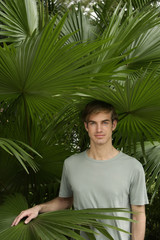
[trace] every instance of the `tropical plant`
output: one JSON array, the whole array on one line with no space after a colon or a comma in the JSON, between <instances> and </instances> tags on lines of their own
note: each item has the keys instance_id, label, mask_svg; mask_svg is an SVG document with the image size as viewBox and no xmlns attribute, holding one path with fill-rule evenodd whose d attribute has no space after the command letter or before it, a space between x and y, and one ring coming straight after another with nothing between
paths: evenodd
<instances>
[{"instance_id":1,"label":"tropical plant","mask_svg":"<svg viewBox=\"0 0 160 240\"><path fill-rule=\"evenodd\" d=\"M25 164L25 161L35 172L39 169L38 168L35 163L32 159L33 157L30 155L21 147L15 142L13 140L2 138L0 138L0 147L4 150L11 155L16 157L17 159L21 164L26 171L28 173L29 173ZM18 141L18 143L24 146L35 154L37 154L41 157L36 151L29 146L23 143Z\"/></svg>"},{"instance_id":2,"label":"tropical plant","mask_svg":"<svg viewBox=\"0 0 160 240\"><path fill-rule=\"evenodd\" d=\"M160 190L158 190L158 191L152 203L153 204L148 205L146 208L147 219L146 232L145 239L148 240L153 239L158 240L159 238L159 232L160 224L159 217L160 201ZM149 195L151 197L152 195L152 191Z\"/></svg>"},{"instance_id":3,"label":"tropical plant","mask_svg":"<svg viewBox=\"0 0 160 240\"><path fill-rule=\"evenodd\" d=\"M59 211L48 213L42 214L36 219L26 225L21 222L18 226L10 228L12 222L18 213L22 210L28 207L25 199L20 195L15 195L6 199L5 205L0 207L0 238L5 240L9 239L13 240L22 239L20 240L40 239L44 240L51 239L67 240L67 237L71 237L77 240L83 240L84 238L79 235L79 231L84 231L91 239L95 239L93 233L98 234L96 230L105 235L109 239L113 240L110 234L105 230L105 225L96 220L99 219L112 219L130 221L134 221L128 219L124 217L113 216L109 215L113 212L128 212L123 209L96 209L74 210L69 210ZM109 225L107 226L117 230L129 233L117 227L113 227Z\"/></svg>"},{"instance_id":4,"label":"tropical plant","mask_svg":"<svg viewBox=\"0 0 160 240\"><path fill-rule=\"evenodd\" d=\"M116 147L137 157L145 165L148 187L152 186L154 196L160 185L159 175L160 167L158 155L160 131L160 98L159 68L160 58L160 31L159 8L155 4L149 5L151 1L114 1L113 5L107 1L94 8L97 16L94 20L83 14L80 7L75 9L71 8L67 15L59 10L51 11L51 0L49 5L45 1L22 0L20 5L18 0L0 0L1 40L3 45L0 49L0 97L1 105L5 104L4 111L0 114L1 120L0 130L2 139L15 139L29 145L42 155L43 159L32 153L35 163L40 170L35 174L27 163L29 174L27 174L21 165L12 157L4 151L0 151L1 158L0 165L0 189L1 197L16 192L22 193L26 198L29 206L52 199L57 196L62 167L64 159L75 152L84 150L88 145L88 140L81 122L80 113L86 103L92 99L98 99L112 103L116 108L119 114L119 125L113 136L113 140ZM26 232L26 240L34 224L38 224L41 218L48 222L54 215L47 214L32 222L28 227L21 224L15 229L9 229L1 233L4 239L12 233L14 237L21 236L22 231ZM3 207L4 211L0 218L9 216L7 210L9 202L5 202ZM29 207L25 205L15 212L8 223L17 215L20 210ZM21 197L16 194L15 202L21 201ZM156 144L148 149L148 142ZM59 2L53 1L55 9ZM74 213L69 213L74 218ZM55 16L54 12L59 12Z\"/></svg>"},{"instance_id":5,"label":"tropical plant","mask_svg":"<svg viewBox=\"0 0 160 240\"><path fill-rule=\"evenodd\" d=\"M0 41L6 42L4 41L11 42L19 40L17 41L19 42L23 41L28 37L30 37L38 26L38 20L37 16L38 14L36 6L36 2L31 0L28 1L28 4L26 4L26 1L20 1L18 5L16 1L8 1L6 2L1 0L0 3L0 20L2 23L6 22L5 23L0 25L1 30L0 34L3 36L7 36L8 37Z\"/></svg>"}]
</instances>

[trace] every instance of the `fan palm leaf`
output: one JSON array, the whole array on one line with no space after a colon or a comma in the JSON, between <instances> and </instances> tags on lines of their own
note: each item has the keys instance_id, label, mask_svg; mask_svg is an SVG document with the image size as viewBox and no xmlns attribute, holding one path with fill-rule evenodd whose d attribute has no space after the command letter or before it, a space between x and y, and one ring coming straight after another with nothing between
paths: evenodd
<instances>
[{"instance_id":1,"label":"fan palm leaf","mask_svg":"<svg viewBox=\"0 0 160 240\"><path fill-rule=\"evenodd\" d=\"M38 37L33 36L30 40L28 40L18 48L10 47L0 48L1 56L0 79L0 99L6 100L10 99L16 101L19 105L19 109L26 107L31 113L36 112L39 114L47 110L50 111L53 107L57 107L57 98L52 96L66 92L75 92L81 87L86 87L91 81L91 75L87 74L96 66L90 64L86 67L84 65L88 63L100 53L98 51L91 55L90 53L99 47L103 43L99 42L95 42L90 44L75 45L75 43L64 45L69 36L62 37L59 41L59 34L63 25L65 18L62 19L54 30L52 30L54 24L57 18L53 18L53 20L48 24L44 30Z\"/></svg>"},{"instance_id":2,"label":"fan palm leaf","mask_svg":"<svg viewBox=\"0 0 160 240\"><path fill-rule=\"evenodd\" d=\"M135 49L125 58L129 59L133 59L132 60L126 67L129 69L133 69L137 70L141 68L145 69L146 67L151 70L160 63L160 57L159 59L160 49L160 40L159 38L160 28L159 24L151 29L141 34L139 38L138 38L129 46L128 51L130 48Z\"/></svg>"},{"instance_id":3,"label":"fan palm leaf","mask_svg":"<svg viewBox=\"0 0 160 240\"><path fill-rule=\"evenodd\" d=\"M30 167L28 175L23 168L14 161L10 158L7 159L6 156L1 154L2 159L0 163L0 190L3 195L9 192L12 193L17 192L21 192L28 200L30 207L34 202L39 203L44 202L44 200L50 200L56 197L58 193L62 170L64 159L68 158L73 153L63 147L65 146L55 145L48 145L42 141L40 145L36 147L43 157L44 158L34 157L34 162L38 167L38 171L35 173Z\"/></svg>"},{"instance_id":4,"label":"fan palm leaf","mask_svg":"<svg viewBox=\"0 0 160 240\"><path fill-rule=\"evenodd\" d=\"M93 227L112 240L113 239L105 228L106 225L101 222L97 221L97 219L111 219L116 220L134 221L128 218L117 216L113 216L111 212L119 213L117 212L122 212L131 213L123 209L97 209L75 210L65 210L42 214L38 216L35 220L26 225L22 223L15 227L10 227L12 222L19 212L28 207L26 201L22 195L17 194L14 196L8 196L4 204L0 208L0 236L3 240L10 238L11 240L20 239L22 240L39 239L45 240L50 239L67 239L67 236L72 237L75 239L80 240L85 239L76 232L72 230L84 231L91 234L92 232L92 238L89 239L96 239L93 237L93 233L98 234L89 227ZM110 227L116 230L120 230L126 232L123 230L109 225L106 227Z\"/></svg>"},{"instance_id":5,"label":"fan palm leaf","mask_svg":"<svg viewBox=\"0 0 160 240\"><path fill-rule=\"evenodd\" d=\"M159 104L160 100L159 98L160 94L159 74L158 77L155 70L150 73L145 73L133 83L127 79L123 87L120 83L113 83L114 88L107 88L92 90L92 97L109 102L114 105L117 110L119 114L119 123L116 131L114 136L115 138L115 144L119 144L119 146L125 148L125 146L130 147L134 143L135 146L136 141L141 141L143 142L147 139L152 142L154 139L159 141L159 136L160 128L159 130L160 122L159 123L160 115L160 108Z\"/></svg>"},{"instance_id":6,"label":"fan palm leaf","mask_svg":"<svg viewBox=\"0 0 160 240\"><path fill-rule=\"evenodd\" d=\"M97 37L96 30L96 26L95 26L91 23L91 19L83 13L82 9L80 4L78 4L78 9L75 9L75 8L74 4L68 13L68 14L67 18L64 24L62 29L62 33L63 35L67 35L73 32L74 32L74 35L71 35L69 39L70 42L83 42L92 41L96 39Z\"/></svg>"},{"instance_id":7,"label":"fan palm leaf","mask_svg":"<svg viewBox=\"0 0 160 240\"><path fill-rule=\"evenodd\" d=\"M156 3L158 2L154 0L132 0L132 3L133 7L137 9L137 8L140 9L140 10L149 5L151 8L155 2ZM127 1L129 0L125 0L125 2Z\"/></svg>"},{"instance_id":8,"label":"fan palm leaf","mask_svg":"<svg viewBox=\"0 0 160 240\"><path fill-rule=\"evenodd\" d=\"M123 53L132 49L133 51L134 47L140 46L138 44L133 46L132 45L133 42L137 40L137 44L138 42L143 49L142 41L140 44L138 38L142 38L141 34L142 36L144 33L144 38L148 36L146 32L156 26L159 28L159 24L160 22L158 17L159 13L159 9L157 8L150 9L148 12L146 8L144 11L136 12L138 11L132 11L127 18L123 20L123 18L125 14L126 9L126 5L122 6L121 2L120 2L114 12L112 16L109 24L106 28L102 36L103 39L108 38L111 40L106 42L103 46L104 47L114 44L115 44L115 48L109 49L101 54L98 59L102 59L104 60L111 57L115 56L119 56ZM158 46L157 48L158 41L157 40L157 44L153 46L154 45L149 45L148 48L151 52L152 49L152 57L150 60L150 63L153 59L153 54L157 54L157 50L159 50ZM149 39L147 40L151 41L152 36L152 40L156 42L156 36L150 35ZM135 60L136 55L128 55L131 56L131 62ZM147 63L148 65L149 58L147 59ZM139 64L139 70L141 66ZM154 48L155 50L154 52L153 50ZM157 55L154 57L156 58ZM147 49L147 44L146 47ZM138 59L137 57L136 60Z\"/></svg>"},{"instance_id":9,"label":"fan palm leaf","mask_svg":"<svg viewBox=\"0 0 160 240\"><path fill-rule=\"evenodd\" d=\"M14 42L19 43L23 41L28 37L30 37L37 28L38 26L38 13L37 8L36 1L32 0L24 0L20 1L16 0L12 1L8 0L3 1L1 0L0 3L0 22L1 20L0 29L1 27L0 35L5 36L5 38L0 38L0 42Z\"/></svg>"},{"instance_id":10,"label":"fan palm leaf","mask_svg":"<svg viewBox=\"0 0 160 240\"><path fill-rule=\"evenodd\" d=\"M76 126L82 126L80 116L80 109L82 109L87 101L90 101L91 98L101 100L113 104L117 110L119 114L119 122L116 130L114 134L114 142L116 146L125 149L125 146L130 149L133 144L135 145L137 141L141 141L143 147L143 142L147 139L152 142L154 140L159 141L160 123L160 81L155 68L155 70L150 73L147 72L142 75L134 81L126 80L123 85L119 82L113 82L108 86L99 87L94 87L87 89L83 91L86 95L90 96L90 98L83 97L80 103L73 102L66 111L66 108L60 112L56 119L54 127L62 133L61 130L64 131L70 140L69 136L72 136L74 128L76 132ZM80 137L82 130L76 133Z\"/></svg>"},{"instance_id":11,"label":"fan palm leaf","mask_svg":"<svg viewBox=\"0 0 160 240\"><path fill-rule=\"evenodd\" d=\"M160 186L160 158L159 154L160 146L159 142L154 141L153 143L146 141L144 143L145 152L145 156L140 146L140 143L137 143L137 150L135 154L136 157L141 160L142 159L143 159L144 167L146 175L147 183L147 187L149 191L153 192L152 196L151 201L152 202Z\"/></svg>"},{"instance_id":12,"label":"fan palm leaf","mask_svg":"<svg viewBox=\"0 0 160 240\"><path fill-rule=\"evenodd\" d=\"M95 25L99 25L98 26L100 33L104 33L103 32L109 23L112 15L113 15L114 10L118 4L116 0L111 0L107 1L103 1L105 2L100 1L94 5L93 4L93 9L95 14L92 16L94 16L93 18L95 22Z\"/></svg>"},{"instance_id":13,"label":"fan palm leaf","mask_svg":"<svg viewBox=\"0 0 160 240\"><path fill-rule=\"evenodd\" d=\"M21 147L18 145L20 144L28 150L37 155L41 157L41 155L39 154L32 148L26 144L21 142L17 141L17 144L15 141L8 139L4 138L0 138L0 147L4 150L11 155L16 157L19 162L25 170L28 174L29 173L27 168L27 164L36 172L38 169L37 164L33 161L33 157L29 154Z\"/></svg>"}]
</instances>

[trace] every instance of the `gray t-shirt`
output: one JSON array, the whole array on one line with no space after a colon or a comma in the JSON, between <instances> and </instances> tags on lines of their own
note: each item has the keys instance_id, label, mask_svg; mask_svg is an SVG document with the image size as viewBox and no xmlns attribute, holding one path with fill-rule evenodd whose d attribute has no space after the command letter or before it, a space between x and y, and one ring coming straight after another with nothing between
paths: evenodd
<instances>
[{"instance_id":1,"label":"gray t-shirt","mask_svg":"<svg viewBox=\"0 0 160 240\"><path fill-rule=\"evenodd\" d=\"M148 204L148 200L146 191L145 178L143 167L139 161L121 152L117 155L111 159L107 160L96 160L89 157L86 151L78 154L73 155L65 160L64 164L62 177L59 195L61 197L69 197L73 196L73 202L74 208L79 210L89 208L127 208L130 210L130 205L143 205ZM116 226L130 232L130 223L126 221L118 220L119 221L107 220L103 220L103 222ZM128 234L121 232L108 228L107 230L112 236L116 240L129 240L130 236ZM128 217L132 217L127 213L112 213L109 215ZM104 236L100 235L96 236L96 240L104 240L109 239Z\"/></svg>"}]
</instances>

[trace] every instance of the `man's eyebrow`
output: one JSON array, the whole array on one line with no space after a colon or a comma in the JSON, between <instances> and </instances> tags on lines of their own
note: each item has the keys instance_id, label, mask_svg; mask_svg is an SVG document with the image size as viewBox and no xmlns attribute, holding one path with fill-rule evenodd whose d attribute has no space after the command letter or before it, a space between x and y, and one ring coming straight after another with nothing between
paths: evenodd
<instances>
[{"instance_id":1,"label":"man's eyebrow","mask_svg":"<svg viewBox=\"0 0 160 240\"><path fill-rule=\"evenodd\" d=\"M100 122L109 122L111 120L109 119L105 119ZM88 123L91 122L95 122L97 121L91 120L89 120Z\"/></svg>"},{"instance_id":2,"label":"man's eyebrow","mask_svg":"<svg viewBox=\"0 0 160 240\"><path fill-rule=\"evenodd\" d=\"M104 121L110 121L110 119L103 119L105 120L101 120Z\"/></svg>"}]
</instances>

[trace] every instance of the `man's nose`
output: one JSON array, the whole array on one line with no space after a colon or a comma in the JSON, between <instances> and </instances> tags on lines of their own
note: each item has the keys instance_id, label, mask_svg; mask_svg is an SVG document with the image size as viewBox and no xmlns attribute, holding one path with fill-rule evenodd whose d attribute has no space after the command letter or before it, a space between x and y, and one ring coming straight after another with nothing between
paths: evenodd
<instances>
[{"instance_id":1,"label":"man's nose","mask_svg":"<svg viewBox=\"0 0 160 240\"><path fill-rule=\"evenodd\" d=\"M102 127L101 124L97 124L97 132L101 132L102 131Z\"/></svg>"}]
</instances>

